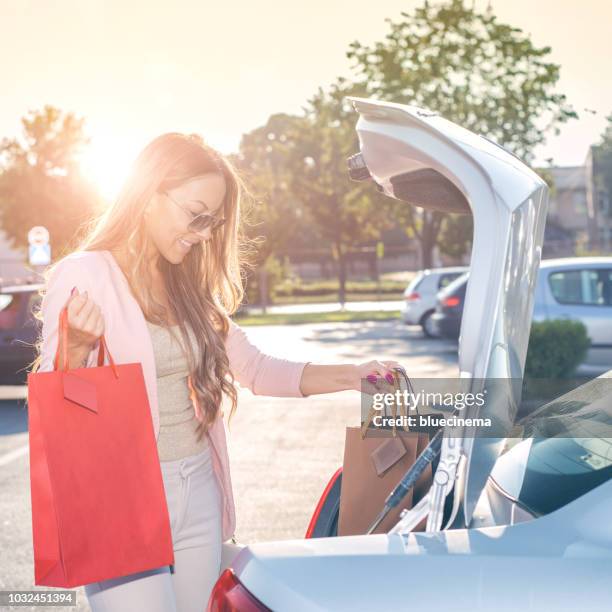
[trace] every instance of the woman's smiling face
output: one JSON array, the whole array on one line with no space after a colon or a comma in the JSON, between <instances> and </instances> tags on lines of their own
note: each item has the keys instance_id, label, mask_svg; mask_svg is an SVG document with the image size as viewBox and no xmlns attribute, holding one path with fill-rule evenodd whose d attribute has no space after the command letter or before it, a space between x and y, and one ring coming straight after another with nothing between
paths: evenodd
<instances>
[{"instance_id":1,"label":"woman's smiling face","mask_svg":"<svg viewBox=\"0 0 612 612\"><path fill-rule=\"evenodd\" d=\"M169 195L162 193L155 193L145 211L145 226L155 250L149 254L153 259L157 255L161 255L170 262L176 264L180 263L193 245L202 241L208 241L212 235L212 227L196 232L188 229L188 225L195 215L202 213L208 213L220 219L224 216L223 206L226 190L225 180L222 174L210 172L167 191Z\"/></svg>"}]
</instances>

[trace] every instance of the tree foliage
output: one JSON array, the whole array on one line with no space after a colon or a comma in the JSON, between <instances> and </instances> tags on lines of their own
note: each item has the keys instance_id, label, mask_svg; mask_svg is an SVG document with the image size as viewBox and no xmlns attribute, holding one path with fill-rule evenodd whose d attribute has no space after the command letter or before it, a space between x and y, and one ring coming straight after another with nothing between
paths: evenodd
<instances>
[{"instance_id":1,"label":"tree foliage","mask_svg":"<svg viewBox=\"0 0 612 612\"><path fill-rule=\"evenodd\" d=\"M305 118L297 135L292 166L292 189L308 212L308 219L313 221L319 234L329 245L339 268L340 302L345 301L346 265L347 252L355 245L378 237L382 228L390 226L388 219L380 215L376 205L380 198L370 183L353 182L349 179L347 169L347 158L359 151L358 137L355 128L355 114L351 104L344 98L349 95L360 95L364 91L343 79L339 79L325 92L321 87L305 106Z\"/></svg>"},{"instance_id":2,"label":"tree foliage","mask_svg":"<svg viewBox=\"0 0 612 612\"><path fill-rule=\"evenodd\" d=\"M253 246L257 246L251 258L252 267L246 271L247 294L250 302L262 299L267 302L274 288L274 284L281 281L284 268L273 256L291 246L303 223L304 211L300 201L291 190L292 160L294 156L295 137L303 118L280 113L271 116L265 124L242 136L238 154L232 158L245 180L252 195L251 206L243 213L244 231ZM265 289L260 283L263 279L262 274L266 275Z\"/></svg>"},{"instance_id":3,"label":"tree foliage","mask_svg":"<svg viewBox=\"0 0 612 612\"><path fill-rule=\"evenodd\" d=\"M538 47L518 28L499 22L491 11L482 12L464 5L463 0L452 0L442 3L425 2L411 13L402 12L400 21L387 20L390 27L385 39L370 45L353 42L347 55L352 62L357 82L371 97L428 108L472 131L489 137L530 163L536 146L544 142L549 131L557 133L561 124L577 116L564 95L556 91L560 66L549 61L550 46ZM441 225L440 214L422 211L416 214L398 205L398 214L403 214L412 234L419 238L426 264L438 236Z\"/></svg>"},{"instance_id":4,"label":"tree foliage","mask_svg":"<svg viewBox=\"0 0 612 612\"><path fill-rule=\"evenodd\" d=\"M82 176L78 163L78 156L88 141L84 134L84 121L69 113L63 113L57 108L47 105L40 111L30 111L22 120L22 134L20 138L2 140L0 147L1 172L0 177L0 206L1 224L13 246L25 248L28 244L27 233L32 226L41 225L49 230L53 259L61 255L75 237L76 230L89 220L100 204L100 198L93 186Z\"/></svg>"},{"instance_id":5,"label":"tree foliage","mask_svg":"<svg viewBox=\"0 0 612 612\"><path fill-rule=\"evenodd\" d=\"M248 210L246 232L252 238L261 238L258 259L262 263L272 254L286 248L299 229L299 224L304 212L299 200L291 190L292 170L292 162L296 145L296 135L305 119L285 114L275 114L270 117L265 125L243 135L235 162L241 171L254 197L254 205Z\"/></svg>"},{"instance_id":6,"label":"tree foliage","mask_svg":"<svg viewBox=\"0 0 612 612\"><path fill-rule=\"evenodd\" d=\"M356 117L351 105L343 98L347 95L360 93L352 86L340 78L327 92L321 88L306 104L303 115L297 117L282 114L272 115L266 124L244 136L241 142L239 164L258 197L251 219L251 236L262 236L260 259L261 265L272 254L290 247L295 242L315 242L325 244L338 263L340 282L340 301L344 302L346 273L346 254L349 249L359 242L378 237L380 228L385 226L385 219L376 213L374 201L380 196L368 185L351 182L348 177L346 159L359 150L358 138L354 128Z\"/></svg>"}]
</instances>

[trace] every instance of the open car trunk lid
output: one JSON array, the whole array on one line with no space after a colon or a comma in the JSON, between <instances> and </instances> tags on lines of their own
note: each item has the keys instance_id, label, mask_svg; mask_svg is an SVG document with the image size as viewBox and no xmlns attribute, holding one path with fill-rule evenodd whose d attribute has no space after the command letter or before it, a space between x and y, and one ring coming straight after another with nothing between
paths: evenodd
<instances>
[{"instance_id":1,"label":"open car trunk lid","mask_svg":"<svg viewBox=\"0 0 612 612\"><path fill-rule=\"evenodd\" d=\"M411 205L448 212L472 214L474 230L470 269L459 343L459 365L465 391L473 393L488 391L485 405L465 407L462 417L490 419L492 424L487 430L474 433L456 427L445 432L439 463L429 494L411 512L413 525L428 515L427 530L469 526L475 505L514 422L519 403L523 373L532 317L535 285L541 254L548 199L548 189L545 182L519 159L497 144L441 117L436 113L418 107L368 99L350 97L359 115L357 126L362 160L370 176L385 194ZM450 518L443 523L444 503L452 492L453 508Z\"/></svg>"}]
</instances>

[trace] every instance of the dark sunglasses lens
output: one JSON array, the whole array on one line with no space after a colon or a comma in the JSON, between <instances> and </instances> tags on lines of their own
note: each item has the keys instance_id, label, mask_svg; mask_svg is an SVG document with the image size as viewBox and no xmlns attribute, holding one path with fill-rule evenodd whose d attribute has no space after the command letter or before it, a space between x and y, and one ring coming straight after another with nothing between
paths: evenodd
<instances>
[{"instance_id":1,"label":"dark sunglasses lens","mask_svg":"<svg viewBox=\"0 0 612 612\"><path fill-rule=\"evenodd\" d=\"M207 217L198 217L190 223L190 229L197 232L202 231L207 228L210 224L210 218L206 216Z\"/></svg>"},{"instance_id":2,"label":"dark sunglasses lens","mask_svg":"<svg viewBox=\"0 0 612 612\"><path fill-rule=\"evenodd\" d=\"M190 229L196 232L202 231L211 226L213 230L222 225L225 221L225 219L218 220L214 217L210 215L204 215L193 220L193 221L190 225Z\"/></svg>"}]
</instances>

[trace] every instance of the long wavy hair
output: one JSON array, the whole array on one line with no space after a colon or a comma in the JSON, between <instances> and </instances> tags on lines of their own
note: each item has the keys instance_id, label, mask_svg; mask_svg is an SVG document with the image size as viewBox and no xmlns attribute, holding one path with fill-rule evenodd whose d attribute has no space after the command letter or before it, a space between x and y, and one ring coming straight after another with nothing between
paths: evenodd
<instances>
[{"instance_id":1,"label":"long wavy hair","mask_svg":"<svg viewBox=\"0 0 612 612\"><path fill-rule=\"evenodd\" d=\"M218 415L224 393L231 399L230 420L237 406L237 393L224 345L229 328L228 317L236 311L244 296L242 271L250 265L251 243L241 228L241 207L250 193L237 171L229 160L204 143L200 137L172 132L157 137L146 146L134 162L130 173L114 203L86 225L80 243L73 250L120 250L127 260L120 264L129 284L147 319L165 327L170 319L177 321L189 364L191 382L190 396L200 409L200 421L196 431L199 441ZM210 240L194 245L179 264L173 264L159 256L157 265L167 294L169 312L152 296L152 274L146 256L151 245L144 223L144 210L150 199L156 192L174 188L209 172L222 173L226 184L226 193L222 207L227 221L212 233ZM34 363L33 372L40 366L41 339L37 345L39 354ZM47 281L57 262L45 270L44 277ZM188 332L192 333L198 346L195 350ZM40 310L33 316L42 320Z\"/></svg>"}]
</instances>

